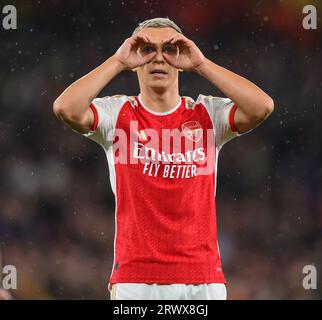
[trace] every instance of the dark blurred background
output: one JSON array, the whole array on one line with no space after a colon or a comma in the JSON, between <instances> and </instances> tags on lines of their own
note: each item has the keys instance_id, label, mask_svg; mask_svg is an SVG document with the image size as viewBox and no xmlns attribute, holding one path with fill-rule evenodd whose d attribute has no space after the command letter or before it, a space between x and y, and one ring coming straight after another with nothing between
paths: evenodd
<instances>
[{"instance_id":1,"label":"dark blurred background","mask_svg":"<svg viewBox=\"0 0 322 320\"><path fill-rule=\"evenodd\" d=\"M14 264L18 271L18 289L11 291L15 299L103 299L108 297L107 285L113 261L114 221L114 201L108 178L108 168L104 152L99 145L73 132L57 119L52 110L53 101L68 85L101 63L116 51L140 21L160 16L172 18L211 60L255 82L275 99L275 111L268 120L252 132L230 142L222 149L219 159L217 202L217 212L219 239L224 272L228 281L228 299L322 299L322 278L318 273L318 290L304 290L302 285L304 265L315 265L319 273L322 268L322 140L320 131L322 87L321 22L322 7L320 1L291 0L153 1L43 1L1 1L0 8L7 4L15 5L18 12L18 30L0 30L0 235L3 264ZM183 73L180 80L180 93L195 98L200 94L223 95L209 83L195 74ZM122 94L135 95L140 92L134 72L126 72L119 75L100 95ZM314 4L318 11L318 30L304 30L302 26L303 7L308 4Z\"/></svg>"}]
</instances>

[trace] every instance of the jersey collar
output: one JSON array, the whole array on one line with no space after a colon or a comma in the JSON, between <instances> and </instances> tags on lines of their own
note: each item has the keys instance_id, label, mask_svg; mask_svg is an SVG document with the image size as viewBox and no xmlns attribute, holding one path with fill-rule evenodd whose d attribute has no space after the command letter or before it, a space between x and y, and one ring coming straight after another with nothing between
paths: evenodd
<instances>
[{"instance_id":1,"label":"jersey collar","mask_svg":"<svg viewBox=\"0 0 322 320\"><path fill-rule=\"evenodd\" d=\"M144 104L141 98L141 94L138 95L138 99L139 101L141 106L148 112L154 115L161 116L169 115L170 114L174 112L179 108L182 103L182 98L183 97L179 96L179 100L176 106L168 111L164 112L157 112L152 110L147 106Z\"/></svg>"}]
</instances>

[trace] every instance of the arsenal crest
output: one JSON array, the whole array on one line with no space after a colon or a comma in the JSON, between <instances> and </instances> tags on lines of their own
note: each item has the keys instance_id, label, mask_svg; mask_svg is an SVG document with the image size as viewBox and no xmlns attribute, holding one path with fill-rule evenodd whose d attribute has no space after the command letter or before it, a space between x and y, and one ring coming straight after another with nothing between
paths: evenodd
<instances>
[{"instance_id":1,"label":"arsenal crest","mask_svg":"<svg viewBox=\"0 0 322 320\"><path fill-rule=\"evenodd\" d=\"M197 121L190 121L183 124L182 125L182 131L185 136L189 139L195 142L197 142L201 139L203 131L199 122Z\"/></svg>"}]
</instances>

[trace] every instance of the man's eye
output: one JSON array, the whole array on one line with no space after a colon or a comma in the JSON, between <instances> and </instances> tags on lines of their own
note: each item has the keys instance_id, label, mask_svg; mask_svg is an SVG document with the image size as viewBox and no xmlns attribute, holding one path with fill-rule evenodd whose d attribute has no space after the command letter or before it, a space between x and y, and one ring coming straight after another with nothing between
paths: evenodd
<instances>
[{"instance_id":1,"label":"man's eye","mask_svg":"<svg viewBox=\"0 0 322 320\"><path fill-rule=\"evenodd\" d=\"M177 51L177 47L174 45L166 45L165 47L164 45L163 51L164 51L170 54L176 54Z\"/></svg>"},{"instance_id":2,"label":"man's eye","mask_svg":"<svg viewBox=\"0 0 322 320\"><path fill-rule=\"evenodd\" d=\"M146 53L150 53L154 51L154 48L150 46L146 46L142 48L142 52Z\"/></svg>"}]
</instances>

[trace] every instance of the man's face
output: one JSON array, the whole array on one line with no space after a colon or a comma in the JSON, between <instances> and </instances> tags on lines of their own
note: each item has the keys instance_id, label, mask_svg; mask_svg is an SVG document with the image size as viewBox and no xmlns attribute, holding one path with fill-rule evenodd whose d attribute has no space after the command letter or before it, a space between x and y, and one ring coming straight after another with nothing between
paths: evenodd
<instances>
[{"instance_id":1,"label":"man's face","mask_svg":"<svg viewBox=\"0 0 322 320\"><path fill-rule=\"evenodd\" d=\"M145 55L152 52L156 52L156 54L150 62L136 69L140 85L140 87L147 86L159 91L163 91L175 84L178 80L178 69L177 69L166 62L162 53L165 52L170 55L177 55L178 46L169 43L161 42L169 39L169 38L178 34L176 30L167 27L165 28L146 28L141 31L150 37L152 44L143 44L139 49L139 55Z\"/></svg>"}]
</instances>

